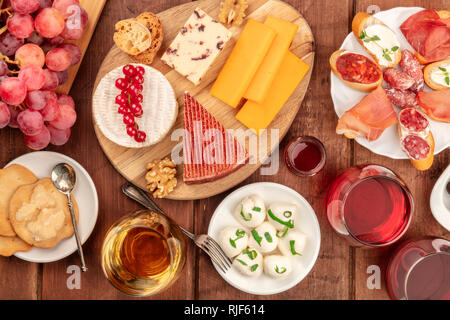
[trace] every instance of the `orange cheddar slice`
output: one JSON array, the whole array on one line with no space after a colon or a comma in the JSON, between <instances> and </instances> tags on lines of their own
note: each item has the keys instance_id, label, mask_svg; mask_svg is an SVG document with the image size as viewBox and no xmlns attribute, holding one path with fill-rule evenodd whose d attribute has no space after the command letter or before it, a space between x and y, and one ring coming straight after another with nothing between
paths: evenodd
<instances>
[{"instance_id":1,"label":"orange cheddar slice","mask_svg":"<svg viewBox=\"0 0 450 320\"><path fill-rule=\"evenodd\" d=\"M287 52L298 29L298 25L292 23L285 20L269 16L265 20L264 24L275 30L277 34L269 50L251 82L250 85L244 95L246 99L261 103L263 102L269 90L273 80L279 68L286 53Z\"/></svg>"},{"instance_id":2,"label":"orange cheddar slice","mask_svg":"<svg viewBox=\"0 0 450 320\"><path fill-rule=\"evenodd\" d=\"M234 108L237 107L240 101L257 71L269 49L272 42L275 37L276 33L273 29L253 19L249 19L233 49L225 64L210 91L211 95L219 99Z\"/></svg>"},{"instance_id":3,"label":"orange cheddar slice","mask_svg":"<svg viewBox=\"0 0 450 320\"><path fill-rule=\"evenodd\" d=\"M309 70L309 66L291 52L287 51L279 69L275 76L266 98L261 104L248 100L237 114L236 117L239 121L259 135L266 129L287 101L303 78Z\"/></svg>"}]
</instances>

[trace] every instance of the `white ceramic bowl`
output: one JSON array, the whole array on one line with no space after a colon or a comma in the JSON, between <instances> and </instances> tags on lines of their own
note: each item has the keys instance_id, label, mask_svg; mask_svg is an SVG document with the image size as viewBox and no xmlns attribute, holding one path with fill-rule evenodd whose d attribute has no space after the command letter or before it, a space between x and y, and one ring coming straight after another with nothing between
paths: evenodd
<instances>
[{"instance_id":1,"label":"white ceramic bowl","mask_svg":"<svg viewBox=\"0 0 450 320\"><path fill-rule=\"evenodd\" d=\"M296 223L296 228L307 235L307 243L304 252L293 260L293 271L285 278L278 280L271 278L265 274L256 278L250 278L243 275L238 271L233 268L224 274L216 265L214 265L218 273L231 285L240 290L251 294L260 295L276 294L287 290L295 286L306 277L314 265L319 253L321 238L320 227L315 212L308 202L298 193L294 190L288 187L274 183L262 182L247 185L236 190L229 195L219 204L214 213L209 224L208 235L217 240L220 231L227 226L241 226L233 216L233 210L240 201L247 196L254 194L260 195L265 201L267 207L274 202L288 202L296 205L299 213L299 218Z\"/></svg>"},{"instance_id":2,"label":"white ceramic bowl","mask_svg":"<svg viewBox=\"0 0 450 320\"><path fill-rule=\"evenodd\" d=\"M31 171L39 178L50 177L53 167L59 163L67 163L74 168L76 175L76 184L73 193L79 208L79 217L78 226L82 243L84 243L89 237L94 228L98 215L98 198L95 186L87 171L77 162L69 157L55 152L40 151L26 154L15 159L4 167L7 167L13 164L18 164L27 168ZM61 240L55 247L46 249L33 247L29 252L17 252L14 256L27 261L41 263L53 262L65 258L77 250L77 246L74 234L72 237Z\"/></svg>"}]
</instances>

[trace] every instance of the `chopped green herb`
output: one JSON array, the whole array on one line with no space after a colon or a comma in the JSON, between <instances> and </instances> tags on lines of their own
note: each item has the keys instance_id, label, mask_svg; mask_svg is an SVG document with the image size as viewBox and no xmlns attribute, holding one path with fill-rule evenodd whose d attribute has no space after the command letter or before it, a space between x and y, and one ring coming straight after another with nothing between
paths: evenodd
<instances>
[{"instance_id":1,"label":"chopped green herb","mask_svg":"<svg viewBox=\"0 0 450 320\"><path fill-rule=\"evenodd\" d=\"M365 30L364 32L363 30L359 38L362 39L364 39L366 36Z\"/></svg>"},{"instance_id":2,"label":"chopped green herb","mask_svg":"<svg viewBox=\"0 0 450 320\"><path fill-rule=\"evenodd\" d=\"M448 76L446 76L445 79L446 84L449 86L450 86L450 77Z\"/></svg>"},{"instance_id":3,"label":"chopped green herb","mask_svg":"<svg viewBox=\"0 0 450 320\"><path fill-rule=\"evenodd\" d=\"M395 46L392 48L391 49L392 52L396 52L399 48L398 46Z\"/></svg>"},{"instance_id":4,"label":"chopped green herb","mask_svg":"<svg viewBox=\"0 0 450 320\"><path fill-rule=\"evenodd\" d=\"M236 260L242 264L242 265L247 266L247 263L243 261L242 260L237 258Z\"/></svg>"},{"instance_id":5,"label":"chopped green herb","mask_svg":"<svg viewBox=\"0 0 450 320\"><path fill-rule=\"evenodd\" d=\"M272 243L273 241L273 240L269 232L265 232L264 235L267 241L267 242Z\"/></svg>"},{"instance_id":6,"label":"chopped green herb","mask_svg":"<svg viewBox=\"0 0 450 320\"><path fill-rule=\"evenodd\" d=\"M292 216L292 212L290 211L285 211L283 214L284 217L289 218Z\"/></svg>"},{"instance_id":7,"label":"chopped green herb","mask_svg":"<svg viewBox=\"0 0 450 320\"><path fill-rule=\"evenodd\" d=\"M258 264L253 264L255 265L252 265L250 269L252 273L253 272L256 271L257 267L258 269Z\"/></svg>"},{"instance_id":8,"label":"chopped green herb","mask_svg":"<svg viewBox=\"0 0 450 320\"><path fill-rule=\"evenodd\" d=\"M285 228L285 229L280 235L280 231L277 231L276 236L279 238L284 238L288 232L289 228Z\"/></svg>"},{"instance_id":9,"label":"chopped green herb","mask_svg":"<svg viewBox=\"0 0 450 320\"><path fill-rule=\"evenodd\" d=\"M252 210L256 212L261 212L261 208L259 207L254 207Z\"/></svg>"},{"instance_id":10,"label":"chopped green herb","mask_svg":"<svg viewBox=\"0 0 450 320\"><path fill-rule=\"evenodd\" d=\"M244 237L245 235L245 231L243 230L237 229L235 235L238 237L235 239L229 238L230 243L232 247L236 248L236 243L234 242Z\"/></svg>"},{"instance_id":11,"label":"chopped green herb","mask_svg":"<svg viewBox=\"0 0 450 320\"><path fill-rule=\"evenodd\" d=\"M252 230L251 232L253 237L258 244L260 246L261 246L261 242L263 238L259 236L258 232L256 230Z\"/></svg>"},{"instance_id":12,"label":"chopped green herb","mask_svg":"<svg viewBox=\"0 0 450 320\"><path fill-rule=\"evenodd\" d=\"M292 220L287 221L287 222L280 219L276 217L270 209L269 208L268 213L269 217L275 221L279 223L288 227L289 228L294 228L294 226Z\"/></svg>"},{"instance_id":13,"label":"chopped green herb","mask_svg":"<svg viewBox=\"0 0 450 320\"><path fill-rule=\"evenodd\" d=\"M295 249L295 240L290 240L290 248L292 255L298 255L302 256L301 254L296 252Z\"/></svg>"},{"instance_id":14,"label":"chopped green herb","mask_svg":"<svg viewBox=\"0 0 450 320\"><path fill-rule=\"evenodd\" d=\"M286 272L288 270L284 267L281 267L281 271L280 269L277 265L275 268L275 270L278 274L282 274Z\"/></svg>"},{"instance_id":15,"label":"chopped green herb","mask_svg":"<svg viewBox=\"0 0 450 320\"><path fill-rule=\"evenodd\" d=\"M244 254L247 254L251 260L253 260L257 257L257 253L256 250L253 250L245 249L241 252Z\"/></svg>"},{"instance_id":16,"label":"chopped green herb","mask_svg":"<svg viewBox=\"0 0 450 320\"><path fill-rule=\"evenodd\" d=\"M248 216L249 217L245 216L244 210L243 212L243 206L242 204L240 214L245 221L249 221L252 219L252 215L253 214L249 213Z\"/></svg>"},{"instance_id":17,"label":"chopped green herb","mask_svg":"<svg viewBox=\"0 0 450 320\"><path fill-rule=\"evenodd\" d=\"M447 69L443 67L439 67L439 71L440 70L444 72L447 72Z\"/></svg>"}]
</instances>

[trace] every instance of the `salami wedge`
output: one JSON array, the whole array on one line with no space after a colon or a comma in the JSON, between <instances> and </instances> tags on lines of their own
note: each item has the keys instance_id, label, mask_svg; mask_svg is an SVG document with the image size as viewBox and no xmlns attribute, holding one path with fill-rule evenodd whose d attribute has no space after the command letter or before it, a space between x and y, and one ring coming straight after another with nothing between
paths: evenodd
<instances>
[{"instance_id":1,"label":"salami wedge","mask_svg":"<svg viewBox=\"0 0 450 320\"><path fill-rule=\"evenodd\" d=\"M387 68L384 73L384 80L392 87L399 90L407 90L415 86L416 82L413 78L404 72L393 68Z\"/></svg>"},{"instance_id":2,"label":"salami wedge","mask_svg":"<svg viewBox=\"0 0 450 320\"><path fill-rule=\"evenodd\" d=\"M419 61L413 53L406 49L402 51L402 57L400 62L400 66L405 73L413 79L415 80L415 83L410 89L416 92L423 90L424 84L424 78L421 65Z\"/></svg>"},{"instance_id":3,"label":"salami wedge","mask_svg":"<svg viewBox=\"0 0 450 320\"><path fill-rule=\"evenodd\" d=\"M402 109L405 108L418 106L417 104L416 95L414 92L407 90L407 91L395 89L396 88L389 88L385 89L387 95L392 104Z\"/></svg>"}]
</instances>

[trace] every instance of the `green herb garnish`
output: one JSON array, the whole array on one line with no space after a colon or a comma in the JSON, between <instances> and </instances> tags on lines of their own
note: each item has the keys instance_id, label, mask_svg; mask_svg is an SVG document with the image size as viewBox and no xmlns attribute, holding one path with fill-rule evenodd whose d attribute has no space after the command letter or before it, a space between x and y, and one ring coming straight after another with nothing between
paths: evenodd
<instances>
[{"instance_id":1,"label":"green herb garnish","mask_svg":"<svg viewBox=\"0 0 450 320\"><path fill-rule=\"evenodd\" d=\"M236 248L236 244L235 242L240 239L244 237L245 235L245 231L237 229L235 234L237 238L234 239L230 238L229 240L232 247Z\"/></svg>"},{"instance_id":2,"label":"green herb garnish","mask_svg":"<svg viewBox=\"0 0 450 320\"><path fill-rule=\"evenodd\" d=\"M398 46L395 46L392 48L391 49L392 52L396 52L399 48Z\"/></svg>"},{"instance_id":3,"label":"green herb garnish","mask_svg":"<svg viewBox=\"0 0 450 320\"><path fill-rule=\"evenodd\" d=\"M446 84L449 86L450 86L450 77L448 76L446 76L445 79Z\"/></svg>"},{"instance_id":4,"label":"green herb garnish","mask_svg":"<svg viewBox=\"0 0 450 320\"><path fill-rule=\"evenodd\" d=\"M256 212L261 212L261 208L259 207L254 207L252 210Z\"/></svg>"},{"instance_id":5,"label":"green herb garnish","mask_svg":"<svg viewBox=\"0 0 450 320\"><path fill-rule=\"evenodd\" d=\"M242 252L243 254L247 254L250 259L253 260L257 257L257 253L256 250L253 250L245 249Z\"/></svg>"},{"instance_id":6,"label":"green herb garnish","mask_svg":"<svg viewBox=\"0 0 450 320\"><path fill-rule=\"evenodd\" d=\"M292 220L287 221L287 222L280 219L276 217L270 209L269 208L268 213L269 217L273 219L275 221L283 225L284 225L289 228L294 228L294 224L293 224Z\"/></svg>"},{"instance_id":7,"label":"green herb garnish","mask_svg":"<svg viewBox=\"0 0 450 320\"><path fill-rule=\"evenodd\" d=\"M277 231L276 236L279 238L284 238L288 232L289 228L285 228L285 229L280 236L279 232L280 234L280 231Z\"/></svg>"},{"instance_id":8,"label":"green herb garnish","mask_svg":"<svg viewBox=\"0 0 450 320\"><path fill-rule=\"evenodd\" d=\"M443 67L439 67L439 71L440 70L444 72L447 72L447 69Z\"/></svg>"},{"instance_id":9,"label":"green herb garnish","mask_svg":"<svg viewBox=\"0 0 450 320\"><path fill-rule=\"evenodd\" d=\"M265 232L264 235L267 241L267 242L272 243L273 241L273 240L269 232Z\"/></svg>"},{"instance_id":10,"label":"green herb garnish","mask_svg":"<svg viewBox=\"0 0 450 320\"><path fill-rule=\"evenodd\" d=\"M263 238L259 236L258 232L256 230L252 230L251 232L253 237L258 244L260 246L261 246L261 242Z\"/></svg>"},{"instance_id":11,"label":"green herb garnish","mask_svg":"<svg viewBox=\"0 0 450 320\"><path fill-rule=\"evenodd\" d=\"M245 216L244 210L243 212L243 206L242 204L240 214L245 221L249 221L252 219L252 215L253 214L249 213L248 216L249 217Z\"/></svg>"},{"instance_id":12,"label":"green herb garnish","mask_svg":"<svg viewBox=\"0 0 450 320\"><path fill-rule=\"evenodd\" d=\"M301 254L296 252L295 249L295 240L290 240L290 248L292 255L298 255L302 256Z\"/></svg>"},{"instance_id":13,"label":"green herb garnish","mask_svg":"<svg viewBox=\"0 0 450 320\"><path fill-rule=\"evenodd\" d=\"M290 211L285 211L283 214L284 217L289 218L292 216L292 212Z\"/></svg>"},{"instance_id":14,"label":"green herb garnish","mask_svg":"<svg viewBox=\"0 0 450 320\"><path fill-rule=\"evenodd\" d=\"M242 264L242 265L247 266L247 263L243 261L242 260L237 258L236 260Z\"/></svg>"},{"instance_id":15,"label":"green herb garnish","mask_svg":"<svg viewBox=\"0 0 450 320\"><path fill-rule=\"evenodd\" d=\"M278 274L282 274L286 272L287 270L284 266L283 268L282 266L281 271L277 265L275 268L275 270Z\"/></svg>"},{"instance_id":16,"label":"green herb garnish","mask_svg":"<svg viewBox=\"0 0 450 320\"><path fill-rule=\"evenodd\" d=\"M258 269L258 264L255 264L251 266L250 271L252 272L256 271L257 267Z\"/></svg>"}]
</instances>

